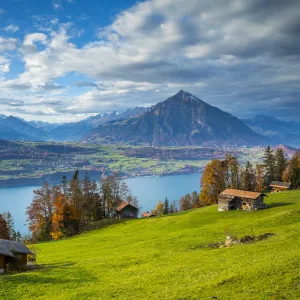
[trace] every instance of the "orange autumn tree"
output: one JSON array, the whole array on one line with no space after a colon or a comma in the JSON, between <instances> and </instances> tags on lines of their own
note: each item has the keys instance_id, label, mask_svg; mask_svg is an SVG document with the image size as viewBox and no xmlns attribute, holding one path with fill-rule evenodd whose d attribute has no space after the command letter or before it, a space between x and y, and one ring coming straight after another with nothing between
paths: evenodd
<instances>
[{"instance_id":1,"label":"orange autumn tree","mask_svg":"<svg viewBox=\"0 0 300 300\"><path fill-rule=\"evenodd\" d=\"M220 160L212 160L206 167L203 173L200 186L201 188L200 198L200 202L205 205L209 205L217 203L219 194L225 189L225 172L223 164Z\"/></svg>"},{"instance_id":2,"label":"orange autumn tree","mask_svg":"<svg viewBox=\"0 0 300 300\"><path fill-rule=\"evenodd\" d=\"M52 218L52 225L51 238L57 240L63 238L63 237L73 235L75 232L74 227L77 223L79 219L79 213L75 206L64 194L60 194L56 199L53 204L54 206L54 210Z\"/></svg>"},{"instance_id":3,"label":"orange autumn tree","mask_svg":"<svg viewBox=\"0 0 300 300\"><path fill-rule=\"evenodd\" d=\"M52 218L52 230L50 234L51 234L52 239L58 240L64 236L63 229L64 229L65 209L66 204L64 199L63 195L61 195L54 201L53 206L54 204L54 210Z\"/></svg>"},{"instance_id":4,"label":"orange autumn tree","mask_svg":"<svg viewBox=\"0 0 300 300\"><path fill-rule=\"evenodd\" d=\"M53 202L55 198L55 194L57 193L58 189L56 186L50 187L46 181L40 189L34 190L34 198L30 205L27 207L27 211L29 226L30 231L32 232L32 236L33 240L47 240L51 239L50 232L51 232L52 224L53 206Z\"/></svg>"}]
</instances>

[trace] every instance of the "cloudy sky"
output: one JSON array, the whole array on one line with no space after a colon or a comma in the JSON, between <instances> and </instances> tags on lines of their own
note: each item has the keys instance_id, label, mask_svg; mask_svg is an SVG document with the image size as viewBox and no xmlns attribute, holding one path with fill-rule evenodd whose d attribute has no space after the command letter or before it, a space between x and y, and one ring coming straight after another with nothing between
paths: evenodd
<instances>
[{"instance_id":1,"label":"cloudy sky","mask_svg":"<svg viewBox=\"0 0 300 300\"><path fill-rule=\"evenodd\" d=\"M0 113L16 115L29 120L72 121L94 114L138 106L148 106L163 100L182 89L186 90L205 101L239 117L249 117L259 114L269 114L283 119L300 121L300 0L153 0L136 2L131 0L6 0L0 2Z\"/></svg>"}]
</instances>

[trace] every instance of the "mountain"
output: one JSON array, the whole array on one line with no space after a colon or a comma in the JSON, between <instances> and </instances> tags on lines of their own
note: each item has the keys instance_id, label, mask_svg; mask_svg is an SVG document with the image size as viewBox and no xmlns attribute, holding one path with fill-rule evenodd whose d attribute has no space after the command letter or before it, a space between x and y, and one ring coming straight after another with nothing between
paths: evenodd
<instances>
[{"instance_id":1,"label":"mountain","mask_svg":"<svg viewBox=\"0 0 300 300\"><path fill-rule=\"evenodd\" d=\"M294 147L300 147L300 123L293 121L288 122L282 121L274 117L263 115L258 115L251 119L246 119L242 121L256 132L262 135L272 138L276 143L280 143L287 144Z\"/></svg>"},{"instance_id":2,"label":"mountain","mask_svg":"<svg viewBox=\"0 0 300 300\"><path fill-rule=\"evenodd\" d=\"M17 139L34 140L45 140L46 134L44 130L37 128L18 118L13 116L9 116L2 119L0 119L0 126L2 126L0 138L6 139L4 138L10 135L8 134L13 134L12 138L8 138L9 140L13 139L13 140Z\"/></svg>"},{"instance_id":3,"label":"mountain","mask_svg":"<svg viewBox=\"0 0 300 300\"><path fill-rule=\"evenodd\" d=\"M99 114L80 121L78 122L68 123L58 126L49 132L49 137L51 140L60 141L78 141L92 129L107 122L122 120L129 118L135 117L148 109L141 107L135 107L137 108L129 109L123 112L114 111L111 113Z\"/></svg>"},{"instance_id":4,"label":"mountain","mask_svg":"<svg viewBox=\"0 0 300 300\"><path fill-rule=\"evenodd\" d=\"M11 141L12 140L31 140L31 137L25 134L23 134L15 130L14 129L0 124L0 139Z\"/></svg>"},{"instance_id":5,"label":"mountain","mask_svg":"<svg viewBox=\"0 0 300 300\"><path fill-rule=\"evenodd\" d=\"M266 144L270 140L256 133L241 121L237 118L219 109L208 104L189 93L184 91L179 91L177 94L161 102L135 117L126 119L121 121L108 122L93 129L82 139L83 142L92 143L116 143L139 144L147 144L155 146L170 146L201 145L226 146L249 145L255 145Z\"/></svg>"},{"instance_id":6,"label":"mountain","mask_svg":"<svg viewBox=\"0 0 300 300\"><path fill-rule=\"evenodd\" d=\"M41 129L46 131L50 131L59 126L63 124L61 123L52 123L40 121L26 121L27 123L36 128Z\"/></svg>"},{"instance_id":7,"label":"mountain","mask_svg":"<svg viewBox=\"0 0 300 300\"><path fill-rule=\"evenodd\" d=\"M286 158L290 159L296 154L297 150L296 148L291 147L281 144L279 144L272 148L272 149L275 153L277 150L278 149L282 149L283 152Z\"/></svg>"}]
</instances>

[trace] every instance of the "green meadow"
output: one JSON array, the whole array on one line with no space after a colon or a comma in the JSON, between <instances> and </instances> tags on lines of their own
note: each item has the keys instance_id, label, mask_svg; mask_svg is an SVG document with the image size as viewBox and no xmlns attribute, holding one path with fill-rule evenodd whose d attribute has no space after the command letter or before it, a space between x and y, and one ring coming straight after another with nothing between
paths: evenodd
<instances>
[{"instance_id":1,"label":"green meadow","mask_svg":"<svg viewBox=\"0 0 300 300\"><path fill-rule=\"evenodd\" d=\"M265 201L269 207L264 210L250 212L242 211L218 212L216 205L167 216L147 219L127 220L85 233L69 239L38 244L39 253L38 258L39 269L13 275L0 276L0 299L7 299L183 299L300 299L300 191L290 191L283 193L269 194ZM240 238L247 235L258 235L272 232L274 235L264 240L249 244L241 244L226 248L211 248L211 244L225 241L226 234Z\"/></svg>"}]
</instances>

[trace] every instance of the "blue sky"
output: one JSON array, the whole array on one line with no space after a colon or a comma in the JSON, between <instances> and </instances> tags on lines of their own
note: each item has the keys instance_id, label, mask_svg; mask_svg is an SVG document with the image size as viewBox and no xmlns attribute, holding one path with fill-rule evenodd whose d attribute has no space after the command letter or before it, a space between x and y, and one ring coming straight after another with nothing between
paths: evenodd
<instances>
[{"instance_id":1,"label":"blue sky","mask_svg":"<svg viewBox=\"0 0 300 300\"><path fill-rule=\"evenodd\" d=\"M138 2L129 0L118 1L76 0L6 0L0 2L0 113L16 115L29 120L45 120L55 122L78 120L93 114L125 109L139 105L148 106L163 100L182 89L190 92L207 102L239 117L250 117L256 114L269 114L283 119L300 121L299 81L300 67L300 1L262 0L151 0Z\"/></svg>"}]
</instances>

